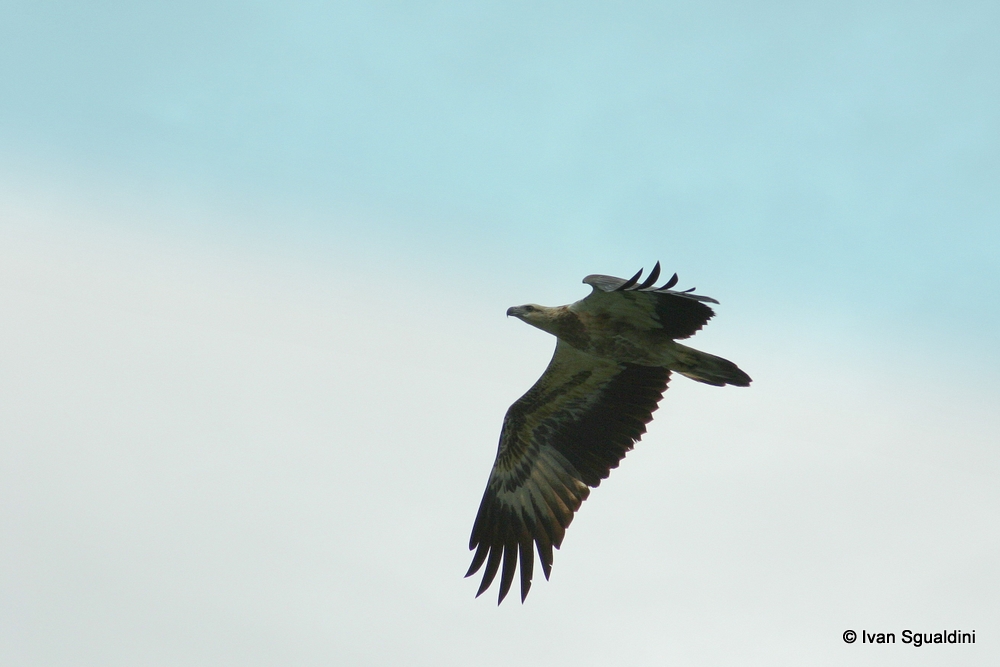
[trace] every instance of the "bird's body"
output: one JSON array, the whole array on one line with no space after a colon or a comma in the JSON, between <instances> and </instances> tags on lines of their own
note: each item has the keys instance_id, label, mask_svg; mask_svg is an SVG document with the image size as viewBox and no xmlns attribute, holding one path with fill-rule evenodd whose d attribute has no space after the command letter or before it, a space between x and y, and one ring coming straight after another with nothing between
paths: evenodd
<instances>
[{"instance_id":1,"label":"bird's body","mask_svg":"<svg viewBox=\"0 0 1000 667\"><path fill-rule=\"evenodd\" d=\"M509 313L536 327L554 335L574 349L596 358L621 363L661 367L679 372L700 381L721 386L741 380L734 364L676 342L664 328L650 304L637 299L647 295L630 293L610 294L596 290L592 295L571 305L556 307L530 305L531 311L525 312L523 306L510 309ZM712 381L697 374L708 370L717 362L722 362L721 374Z\"/></svg>"},{"instance_id":2,"label":"bird's body","mask_svg":"<svg viewBox=\"0 0 1000 667\"><path fill-rule=\"evenodd\" d=\"M676 274L661 289L652 286L659 274L658 262L648 279L637 286L641 272L629 280L597 275L583 279L594 291L585 298L568 306L546 307L532 304L510 308L507 313L558 337L552 361L536 384L509 408L502 429L497 456L473 529L469 549L478 549L467 576L487 564L478 595L489 587L503 562L499 600L503 600L509 590L520 555L522 602L531 585L535 546L547 579L551 570L553 545L558 549L574 512L641 437L667 385L672 370L709 385L749 386L750 378L733 363L675 342L698 331L714 313L705 303L714 299L668 289L676 283Z\"/></svg>"}]
</instances>

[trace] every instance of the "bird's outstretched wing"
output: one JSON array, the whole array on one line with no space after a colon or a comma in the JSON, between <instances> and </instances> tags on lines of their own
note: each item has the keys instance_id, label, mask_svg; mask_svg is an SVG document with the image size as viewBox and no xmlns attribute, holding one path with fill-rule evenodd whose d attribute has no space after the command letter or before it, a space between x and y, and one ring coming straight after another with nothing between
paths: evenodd
<instances>
[{"instance_id":1,"label":"bird's outstretched wing","mask_svg":"<svg viewBox=\"0 0 1000 667\"><path fill-rule=\"evenodd\" d=\"M660 265L658 261L644 282L638 283L643 271L641 270L628 280L604 275L590 275L582 280L594 288L594 292L583 301L594 298L608 299L612 298L621 299L621 306L626 307L631 304L650 311L656 319L658 326L665 336L673 340L688 338L702 328L715 313L706 303L718 303L714 298L693 294L694 288L682 291L670 290L679 281L676 273L660 288L653 286L660 274Z\"/></svg>"},{"instance_id":2,"label":"bird's outstretched wing","mask_svg":"<svg viewBox=\"0 0 1000 667\"><path fill-rule=\"evenodd\" d=\"M558 548L575 512L589 495L590 487L597 487L641 437L668 383L669 369L615 363L585 354L559 340L549 366L534 386L508 409L502 428L497 457L471 534L470 549L478 549L466 577L487 565L477 596L489 588L503 562L499 599L501 603L510 589L520 554L521 595L522 603L531 585L535 545L545 577L549 577L553 558L552 547Z\"/></svg>"}]
</instances>

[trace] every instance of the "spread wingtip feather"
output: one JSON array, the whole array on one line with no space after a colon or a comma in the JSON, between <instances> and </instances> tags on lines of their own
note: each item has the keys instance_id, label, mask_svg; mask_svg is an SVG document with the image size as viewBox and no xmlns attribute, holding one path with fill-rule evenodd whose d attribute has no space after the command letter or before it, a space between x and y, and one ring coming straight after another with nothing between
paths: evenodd
<instances>
[{"instance_id":1,"label":"spread wingtip feather","mask_svg":"<svg viewBox=\"0 0 1000 667\"><path fill-rule=\"evenodd\" d=\"M660 274L661 269L659 261L657 261L650 274L645 281L635 289L644 290L649 288L654 285Z\"/></svg>"},{"instance_id":2,"label":"spread wingtip feather","mask_svg":"<svg viewBox=\"0 0 1000 667\"><path fill-rule=\"evenodd\" d=\"M616 291L622 291L630 289L636 283L643 273L643 269L640 269L635 275L619 287L618 287Z\"/></svg>"}]
</instances>

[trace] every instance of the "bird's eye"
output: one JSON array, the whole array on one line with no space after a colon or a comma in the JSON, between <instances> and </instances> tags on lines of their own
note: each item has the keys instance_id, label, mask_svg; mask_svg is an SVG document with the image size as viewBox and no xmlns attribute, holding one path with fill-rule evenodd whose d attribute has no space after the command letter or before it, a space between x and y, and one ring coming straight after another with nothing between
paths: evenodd
<instances>
[{"instance_id":1,"label":"bird's eye","mask_svg":"<svg viewBox=\"0 0 1000 667\"><path fill-rule=\"evenodd\" d=\"M534 312L535 310L534 306L528 305L524 307L525 312Z\"/></svg>"}]
</instances>

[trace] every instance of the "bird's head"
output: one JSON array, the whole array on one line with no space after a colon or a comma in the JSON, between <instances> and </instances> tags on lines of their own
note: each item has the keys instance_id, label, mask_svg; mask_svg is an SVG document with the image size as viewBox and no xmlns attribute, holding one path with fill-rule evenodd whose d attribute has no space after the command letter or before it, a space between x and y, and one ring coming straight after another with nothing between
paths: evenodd
<instances>
[{"instance_id":1,"label":"bird's head","mask_svg":"<svg viewBox=\"0 0 1000 667\"><path fill-rule=\"evenodd\" d=\"M517 306L512 307L507 310L507 316L513 316L533 326L546 331L552 332L555 317L557 309L533 304Z\"/></svg>"},{"instance_id":2,"label":"bird's head","mask_svg":"<svg viewBox=\"0 0 1000 667\"><path fill-rule=\"evenodd\" d=\"M540 316L544 309L544 307L533 304L526 304L528 305L514 306L509 308L506 312L507 316L514 316L526 321L529 321Z\"/></svg>"}]
</instances>

